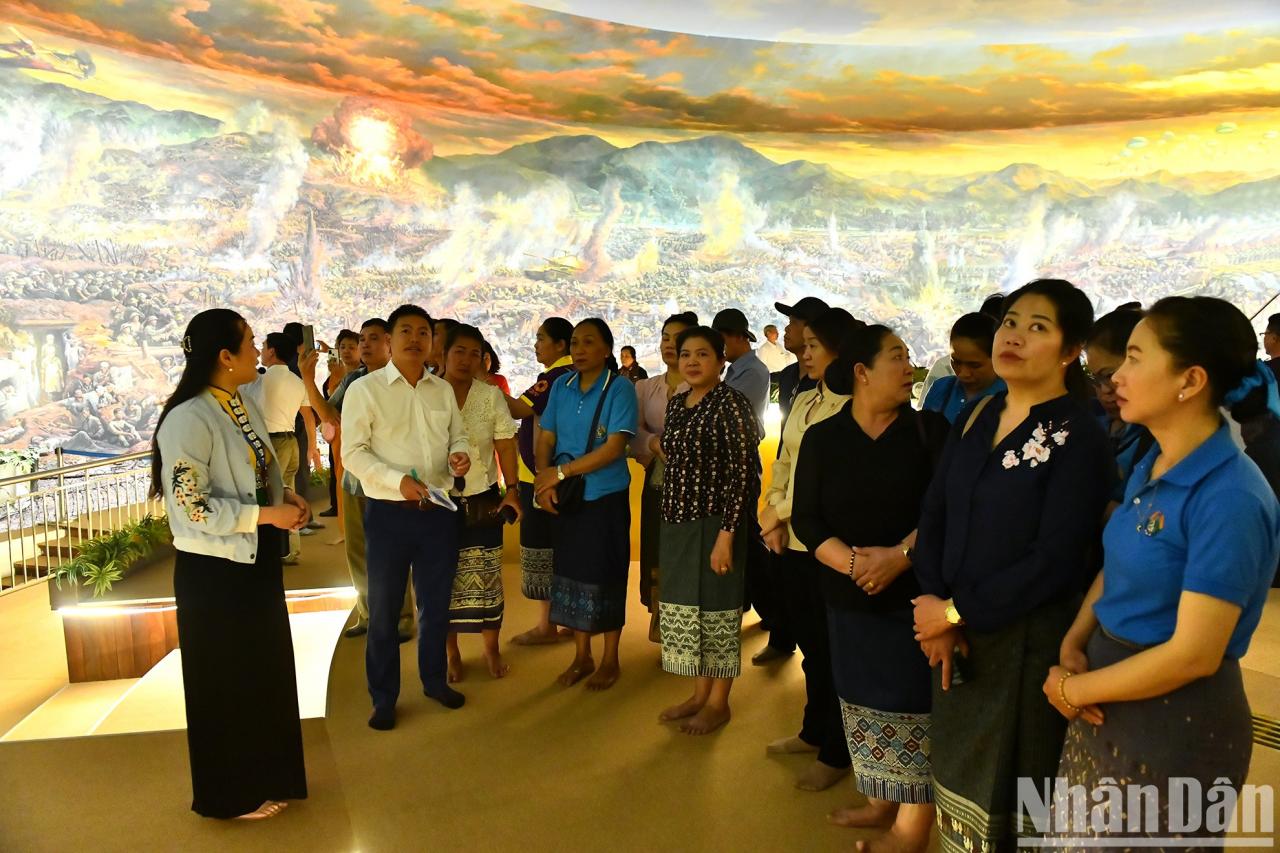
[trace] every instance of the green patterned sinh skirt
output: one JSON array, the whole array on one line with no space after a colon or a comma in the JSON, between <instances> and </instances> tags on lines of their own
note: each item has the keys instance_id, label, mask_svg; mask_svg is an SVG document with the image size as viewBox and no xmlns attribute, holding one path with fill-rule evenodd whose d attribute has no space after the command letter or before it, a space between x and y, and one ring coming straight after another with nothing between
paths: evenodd
<instances>
[{"instance_id":1,"label":"green patterned sinh skirt","mask_svg":"<svg viewBox=\"0 0 1280 853\"><path fill-rule=\"evenodd\" d=\"M722 577L710 568L710 556L721 528L721 516L713 516L676 524L662 522L661 553L662 579L658 590L663 669L674 674L731 679L741 674L741 630L746 550L746 525L740 525L733 539L733 569Z\"/></svg>"}]
</instances>

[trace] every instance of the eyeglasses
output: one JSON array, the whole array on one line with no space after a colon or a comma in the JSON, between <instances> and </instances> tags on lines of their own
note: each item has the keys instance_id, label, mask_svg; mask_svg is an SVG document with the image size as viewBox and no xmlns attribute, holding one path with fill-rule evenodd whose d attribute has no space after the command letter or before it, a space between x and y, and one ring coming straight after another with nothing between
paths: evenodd
<instances>
[{"instance_id":1,"label":"eyeglasses","mask_svg":"<svg viewBox=\"0 0 1280 853\"><path fill-rule=\"evenodd\" d=\"M1090 372L1086 370L1086 375L1091 384L1097 389L1108 388L1114 388L1114 371L1101 371L1097 373Z\"/></svg>"}]
</instances>

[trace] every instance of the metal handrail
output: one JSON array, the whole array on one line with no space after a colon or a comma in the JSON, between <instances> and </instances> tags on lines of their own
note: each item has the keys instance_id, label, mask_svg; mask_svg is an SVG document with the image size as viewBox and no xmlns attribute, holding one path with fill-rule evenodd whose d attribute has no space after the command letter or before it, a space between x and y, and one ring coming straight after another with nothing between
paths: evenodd
<instances>
[{"instance_id":1,"label":"metal handrail","mask_svg":"<svg viewBox=\"0 0 1280 853\"><path fill-rule=\"evenodd\" d=\"M161 503L150 494L150 465L141 465L153 456L147 451L122 454L71 465L62 465L64 451L59 447L53 454L58 464L53 467L0 479L0 520L6 535L0 538L0 596L62 570L75 552L99 530L114 530L149 513L164 513ZM92 528L84 523L96 515Z\"/></svg>"},{"instance_id":2,"label":"metal handrail","mask_svg":"<svg viewBox=\"0 0 1280 853\"><path fill-rule=\"evenodd\" d=\"M59 477L91 470L116 464L144 459L151 456L151 451L141 451L82 463L39 470L26 474L0 479L0 489L8 486L31 482L42 479L54 479Z\"/></svg>"}]
</instances>

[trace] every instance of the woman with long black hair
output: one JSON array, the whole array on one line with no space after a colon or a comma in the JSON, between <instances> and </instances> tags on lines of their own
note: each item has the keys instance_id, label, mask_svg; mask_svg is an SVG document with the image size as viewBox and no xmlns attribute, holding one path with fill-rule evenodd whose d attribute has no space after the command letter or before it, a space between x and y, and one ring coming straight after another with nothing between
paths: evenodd
<instances>
[{"instance_id":1,"label":"woman with long black hair","mask_svg":"<svg viewBox=\"0 0 1280 853\"><path fill-rule=\"evenodd\" d=\"M206 817L259 819L278 815L287 800L307 797L292 641L284 597L281 552L282 531L301 529L309 519L309 505L282 481L260 412L238 389L256 380L258 354L252 330L237 312L215 308L194 316L182 341L187 365L159 418L152 453L152 495L163 498L177 553L174 578L193 790L193 810Z\"/></svg>"}]
</instances>

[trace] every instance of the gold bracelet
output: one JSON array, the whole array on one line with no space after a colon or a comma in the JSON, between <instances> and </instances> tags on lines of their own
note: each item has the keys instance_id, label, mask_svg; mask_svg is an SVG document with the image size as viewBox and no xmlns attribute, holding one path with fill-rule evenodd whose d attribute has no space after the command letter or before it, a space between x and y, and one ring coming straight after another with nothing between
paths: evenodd
<instances>
[{"instance_id":1,"label":"gold bracelet","mask_svg":"<svg viewBox=\"0 0 1280 853\"><path fill-rule=\"evenodd\" d=\"M1072 704L1065 695L1065 681L1075 673L1068 672L1060 678L1059 685L1059 689L1060 697L1064 705L1069 709L1075 712L1081 712L1081 708Z\"/></svg>"},{"instance_id":2,"label":"gold bracelet","mask_svg":"<svg viewBox=\"0 0 1280 853\"><path fill-rule=\"evenodd\" d=\"M854 564L856 555L855 551L851 549L847 571L848 576L852 580L854 580Z\"/></svg>"}]
</instances>

